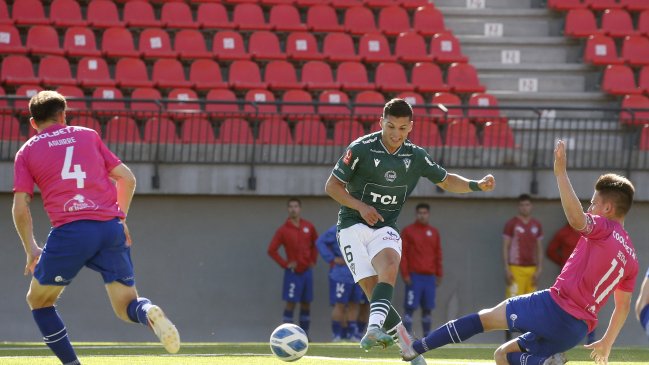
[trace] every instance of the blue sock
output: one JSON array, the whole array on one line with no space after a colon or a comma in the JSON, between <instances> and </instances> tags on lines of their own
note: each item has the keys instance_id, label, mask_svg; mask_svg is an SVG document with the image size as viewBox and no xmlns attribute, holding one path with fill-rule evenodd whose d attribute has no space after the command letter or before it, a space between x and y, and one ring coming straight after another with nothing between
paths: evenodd
<instances>
[{"instance_id":1,"label":"blue sock","mask_svg":"<svg viewBox=\"0 0 649 365\"><path fill-rule=\"evenodd\" d=\"M359 332L358 325L356 321L348 321L347 333L347 337L345 338L351 338L355 336L359 337Z\"/></svg>"},{"instance_id":2,"label":"blue sock","mask_svg":"<svg viewBox=\"0 0 649 365\"><path fill-rule=\"evenodd\" d=\"M284 310L282 319L283 323L292 323L293 321L293 311L289 310Z\"/></svg>"},{"instance_id":3,"label":"blue sock","mask_svg":"<svg viewBox=\"0 0 649 365\"><path fill-rule=\"evenodd\" d=\"M413 310L406 309L404 316L402 318L402 322L407 331L412 334L412 326L413 322L412 320ZM424 335L426 334L425 332Z\"/></svg>"},{"instance_id":4,"label":"blue sock","mask_svg":"<svg viewBox=\"0 0 649 365\"><path fill-rule=\"evenodd\" d=\"M43 337L45 343L54 353L64 365L76 365L80 364L78 359L68 337L67 331L65 326L57 312L54 306L32 310L33 317Z\"/></svg>"},{"instance_id":5,"label":"blue sock","mask_svg":"<svg viewBox=\"0 0 649 365\"><path fill-rule=\"evenodd\" d=\"M547 358L545 357L534 355L528 353L516 352L512 352L507 354L507 359L510 365L542 365Z\"/></svg>"},{"instance_id":6,"label":"blue sock","mask_svg":"<svg viewBox=\"0 0 649 365\"><path fill-rule=\"evenodd\" d=\"M334 337L343 338L342 336L342 332L343 330L342 325L340 321L332 321L332 332Z\"/></svg>"},{"instance_id":7,"label":"blue sock","mask_svg":"<svg viewBox=\"0 0 649 365\"><path fill-rule=\"evenodd\" d=\"M422 316L422 326L423 334L424 336L429 334L431 329L432 319L430 312L426 313L424 312Z\"/></svg>"},{"instance_id":8,"label":"blue sock","mask_svg":"<svg viewBox=\"0 0 649 365\"><path fill-rule=\"evenodd\" d=\"M435 330L424 338L413 342L413 347L417 352L421 354L427 351L452 343L459 343L475 335L484 331L483 327L478 314L474 313L449 322Z\"/></svg>"},{"instance_id":9,"label":"blue sock","mask_svg":"<svg viewBox=\"0 0 649 365\"><path fill-rule=\"evenodd\" d=\"M140 297L130 302L127 307L127 314L130 320L135 323L140 323L146 326L148 326L147 312L152 305L150 300L144 297Z\"/></svg>"},{"instance_id":10,"label":"blue sock","mask_svg":"<svg viewBox=\"0 0 649 365\"><path fill-rule=\"evenodd\" d=\"M649 305L647 305L641 310L640 317L640 322L645 332L649 333Z\"/></svg>"},{"instance_id":11,"label":"blue sock","mask_svg":"<svg viewBox=\"0 0 649 365\"><path fill-rule=\"evenodd\" d=\"M367 322L365 321L357 321L358 331L359 334L361 334L365 333L367 326Z\"/></svg>"},{"instance_id":12,"label":"blue sock","mask_svg":"<svg viewBox=\"0 0 649 365\"><path fill-rule=\"evenodd\" d=\"M299 324L302 329L308 334L309 329L310 325L310 311L306 310L300 310L299 317Z\"/></svg>"}]
</instances>

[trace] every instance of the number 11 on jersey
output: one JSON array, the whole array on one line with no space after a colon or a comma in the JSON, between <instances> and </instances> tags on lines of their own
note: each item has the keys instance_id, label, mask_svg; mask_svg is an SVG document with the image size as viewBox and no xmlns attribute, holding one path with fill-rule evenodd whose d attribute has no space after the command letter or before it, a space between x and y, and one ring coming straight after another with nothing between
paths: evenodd
<instances>
[{"instance_id":1,"label":"number 11 on jersey","mask_svg":"<svg viewBox=\"0 0 649 365\"><path fill-rule=\"evenodd\" d=\"M84 180L86 177L86 173L81 169L81 165L79 164L72 165L72 161L74 149L74 146L70 146L66 148L66 153L63 167L61 171L61 177L63 180L70 179L75 179L77 184L77 188L81 189L84 188Z\"/></svg>"}]
</instances>

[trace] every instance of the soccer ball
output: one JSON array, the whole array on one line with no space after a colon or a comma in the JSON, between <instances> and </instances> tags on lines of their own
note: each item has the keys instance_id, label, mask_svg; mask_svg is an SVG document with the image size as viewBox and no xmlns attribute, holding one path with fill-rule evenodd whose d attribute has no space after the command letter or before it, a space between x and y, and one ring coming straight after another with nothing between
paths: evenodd
<instances>
[{"instance_id":1,"label":"soccer ball","mask_svg":"<svg viewBox=\"0 0 649 365\"><path fill-rule=\"evenodd\" d=\"M283 361L294 361L299 359L306 354L308 347L308 339L304 330L295 324L286 323L277 327L272 333L270 339L270 347L273 354Z\"/></svg>"}]
</instances>

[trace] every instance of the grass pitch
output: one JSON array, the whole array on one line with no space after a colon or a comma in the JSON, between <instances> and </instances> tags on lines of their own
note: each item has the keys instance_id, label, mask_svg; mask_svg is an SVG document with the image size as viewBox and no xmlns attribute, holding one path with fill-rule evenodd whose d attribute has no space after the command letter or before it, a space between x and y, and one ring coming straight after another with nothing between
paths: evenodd
<instances>
[{"instance_id":1,"label":"grass pitch","mask_svg":"<svg viewBox=\"0 0 649 365\"><path fill-rule=\"evenodd\" d=\"M179 354L169 355L156 343L73 343L83 365L241 365L277 365L286 363L272 356L267 343L184 343ZM307 355L298 361L297 365L325 365L329 364L354 365L383 364L406 364L400 360L397 346L388 349L365 352L359 349L356 343L310 343ZM429 352L426 357L429 365L467 365L493 363L492 354L497 345L454 345ZM0 365L60 365L58 361L42 343L6 343L0 343ZM629 364L634 365L649 365L649 348L643 347L614 348L608 364L613 365ZM578 348L567 353L571 365L595 364L588 358L589 351Z\"/></svg>"}]
</instances>

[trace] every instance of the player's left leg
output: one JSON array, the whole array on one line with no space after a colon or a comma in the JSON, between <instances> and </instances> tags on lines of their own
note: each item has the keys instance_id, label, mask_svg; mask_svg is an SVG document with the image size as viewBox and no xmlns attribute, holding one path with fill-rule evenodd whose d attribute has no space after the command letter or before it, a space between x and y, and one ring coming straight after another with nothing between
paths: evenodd
<instances>
[{"instance_id":1,"label":"player's left leg","mask_svg":"<svg viewBox=\"0 0 649 365\"><path fill-rule=\"evenodd\" d=\"M300 300L299 325L308 335L310 326L310 304L313 299L313 273L312 269L309 269L302 274L302 279L298 296Z\"/></svg>"},{"instance_id":2,"label":"player's left leg","mask_svg":"<svg viewBox=\"0 0 649 365\"><path fill-rule=\"evenodd\" d=\"M436 290L437 283L436 282L436 276L432 275L426 275L425 279L425 283L424 287L421 301L422 313L422 325L423 335L425 336L430 333L431 326L432 322L431 311L435 308Z\"/></svg>"},{"instance_id":3,"label":"player's left leg","mask_svg":"<svg viewBox=\"0 0 649 365\"><path fill-rule=\"evenodd\" d=\"M641 310L640 317L640 322L648 337L649 337L649 305L647 305Z\"/></svg>"}]
</instances>

